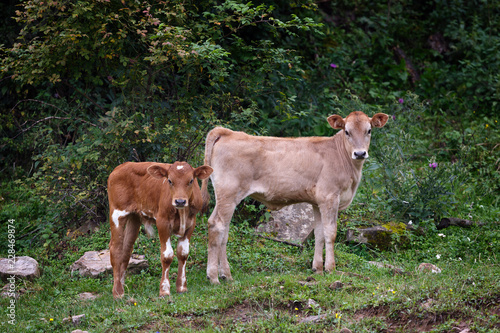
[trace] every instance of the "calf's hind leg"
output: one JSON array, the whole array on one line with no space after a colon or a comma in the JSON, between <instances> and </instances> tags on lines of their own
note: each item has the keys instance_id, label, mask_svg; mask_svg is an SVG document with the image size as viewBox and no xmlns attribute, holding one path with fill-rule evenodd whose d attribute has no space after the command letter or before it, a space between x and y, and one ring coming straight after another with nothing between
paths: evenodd
<instances>
[{"instance_id":1,"label":"calf's hind leg","mask_svg":"<svg viewBox=\"0 0 500 333\"><path fill-rule=\"evenodd\" d=\"M110 258L113 269L113 295L115 298L122 297L124 293L124 289L125 273L133 250L133 246L138 236L140 227L140 218L134 214L130 214L118 218L119 225L111 224Z\"/></svg>"}]
</instances>

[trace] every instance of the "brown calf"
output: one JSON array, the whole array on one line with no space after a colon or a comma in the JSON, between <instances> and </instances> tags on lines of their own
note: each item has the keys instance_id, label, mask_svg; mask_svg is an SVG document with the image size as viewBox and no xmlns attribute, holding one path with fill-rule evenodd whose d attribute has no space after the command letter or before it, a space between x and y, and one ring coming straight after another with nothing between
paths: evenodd
<instances>
[{"instance_id":1,"label":"brown calf","mask_svg":"<svg viewBox=\"0 0 500 333\"><path fill-rule=\"evenodd\" d=\"M263 203L271 209L278 209L294 203L305 202L312 204L315 218L315 251L312 268L316 272L323 272L323 248L326 246L325 271L335 270L334 243L337 232L337 211L345 209L350 205L360 182L363 164L368 155L372 127L383 127L389 118L386 114L379 113L370 118L362 112L353 112L344 119L336 114L326 119L333 129L343 129L332 137L313 137L291 138L259 137L218 127L208 133L205 150L205 164L213 167L214 171L210 177L213 183L216 199L216 205L208 221L209 233L207 275L212 283L219 283L218 277L232 279L226 252L229 224L236 206L242 199L249 196ZM207 179L202 182L202 192L204 202L208 202Z\"/></svg>"},{"instance_id":2,"label":"brown calf","mask_svg":"<svg viewBox=\"0 0 500 333\"><path fill-rule=\"evenodd\" d=\"M176 288L179 293L187 291L185 263L189 253L189 242L195 226L195 217L202 207L202 197L198 183L195 178L202 179L209 177L213 170L208 166L201 166L195 169L185 162L176 162L172 164L166 164L146 162L138 163L127 162L117 167L110 175L108 179L108 194L110 213L111 239L110 244L110 253L114 279L113 294L115 298L123 296L125 273L141 224L145 225L146 230L149 235L153 233L152 225L156 224L159 234L161 249L162 276L160 283L160 296L170 295L169 271L174 255L170 240L171 235L175 234L179 238L177 247L178 269Z\"/></svg>"}]
</instances>

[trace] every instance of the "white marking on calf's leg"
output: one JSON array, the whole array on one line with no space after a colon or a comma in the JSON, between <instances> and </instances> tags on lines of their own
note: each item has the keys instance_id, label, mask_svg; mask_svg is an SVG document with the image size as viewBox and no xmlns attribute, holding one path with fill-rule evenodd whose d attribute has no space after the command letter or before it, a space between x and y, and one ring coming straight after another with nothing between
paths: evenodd
<instances>
[{"instance_id":1,"label":"white marking on calf's leg","mask_svg":"<svg viewBox=\"0 0 500 333\"><path fill-rule=\"evenodd\" d=\"M187 239L181 240L179 241L178 246L179 247L181 248L181 252L180 255L184 257L187 257L189 253L189 239L185 238Z\"/></svg>"},{"instance_id":2,"label":"white marking on calf's leg","mask_svg":"<svg viewBox=\"0 0 500 333\"><path fill-rule=\"evenodd\" d=\"M170 295L170 284L168 276L169 270L169 268L168 267L165 271L164 280L162 284L162 288L164 292L166 292L167 295Z\"/></svg>"},{"instance_id":3,"label":"white marking on calf's leg","mask_svg":"<svg viewBox=\"0 0 500 333\"><path fill-rule=\"evenodd\" d=\"M174 255L173 248L172 248L170 239L168 239L168 241L166 243L166 249L163 254L165 258L169 258L172 259Z\"/></svg>"},{"instance_id":4,"label":"white marking on calf's leg","mask_svg":"<svg viewBox=\"0 0 500 333\"><path fill-rule=\"evenodd\" d=\"M125 216L129 214L129 212L125 211L117 210L119 209L114 209L113 213L112 214L112 219L118 229L119 225L119 218Z\"/></svg>"}]
</instances>

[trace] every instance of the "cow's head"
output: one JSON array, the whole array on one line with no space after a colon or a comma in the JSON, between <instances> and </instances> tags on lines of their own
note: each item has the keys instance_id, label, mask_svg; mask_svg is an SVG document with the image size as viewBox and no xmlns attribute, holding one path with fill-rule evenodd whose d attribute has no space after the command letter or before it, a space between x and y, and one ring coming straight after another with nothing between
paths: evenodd
<instances>
[{"instance_id":1,"label":"cow's head","mask_svg":"<svg viewBox=\"0 0 500 333\"><path fill-rule=\"evenodd\" d=\"M195 169L185 162L176 162L167 168L160 164L151 165L147 170L150 175L158 179L162 179L164 183L168 183L172 199L172 206L178 209L182 209L189 206L189 199L192 195L195 178L202 179L209 177L213 170L210 166L203 165Z\"/></svg>"},{"instance_id":2,"label":"cow's head","mask_svg":"<svg viewBox=\"0 0 500 333\"><path fill-rule=\"evenodd\" d=\"M374 127L383 127L386 123L388 119L388 115L381 113L377 113L371 118L361 111L351 112L345 119L338 115L333 115L327 118L328 122L333 129L344 129L345 140L348 144L346 145L350 151L352 159L361 160L368 158L368 151L370 143L371 133L371 129Z\"/></svg>"}]
</instances>

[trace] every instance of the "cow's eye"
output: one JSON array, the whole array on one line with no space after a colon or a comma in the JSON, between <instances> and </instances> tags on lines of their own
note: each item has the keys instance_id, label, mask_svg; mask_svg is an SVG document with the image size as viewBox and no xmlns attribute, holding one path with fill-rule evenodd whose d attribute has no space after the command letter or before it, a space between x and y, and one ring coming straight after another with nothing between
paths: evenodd
<instances>
[{"instance_id":1,"label":"cow's eye","mask_svg":"<svg viewBox=\"0 0 500 333\"><path fill-rule=\"evenodd\" d=\"M169 185L173 185L173 183L169 178L168 181Z\"/></svg>"},{"instance_id":2,"label":"cow's eye","mask_svg":"<svg viewBox=\"0 0 500 333\"><path fill-rule=\"evenodd\" d=\"M350 135L348 131L346 130L345 129L345 133L348 137Z\"/></svg>"},{"instance_id":3,"label":"cow's eye","mask_svg":"<svg viewBox=\"0 0 500 333\"><path fill-rule=\"evenodd\" d=\"M193 182L194 180L195 179L191 179L189 183L190 186Z\"/></svg>"},{"instance_id":4,"label":"cow's eye","mask_svg":"<svg viewBox=\"0 0 500 333\"><path fill-rule=\"evenodd\" d=\"M367 133L369 136L371 133L371 129L369 129Z\"/></svg>"}]
</instances>

